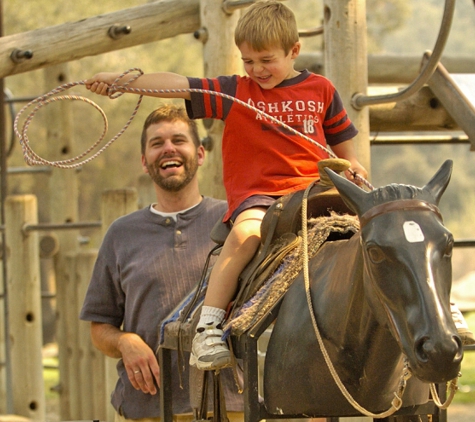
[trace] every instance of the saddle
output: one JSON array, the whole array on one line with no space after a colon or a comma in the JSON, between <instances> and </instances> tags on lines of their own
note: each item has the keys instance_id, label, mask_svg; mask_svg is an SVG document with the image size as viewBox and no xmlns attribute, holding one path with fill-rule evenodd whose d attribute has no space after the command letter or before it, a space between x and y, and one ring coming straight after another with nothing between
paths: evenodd
<instances>
[{"instance_id":1,"label":"saddle","mask_svg":"<svg viewBox=\"0 0 475 422\"><path fill-rule=\"evenodd\" d=\"M261 225L261 243L254 257L240 276L238 292L233 302L229 316L251 298L256 293L263 283L277 268L284 257L301 242L300 233L302 226L302 206L306 190L301 190L281 197L267 210ZM343 201L335 187L323 176L318 182L313 184L307 194L307 220L313 218L324 216L329 216L333 213L355 215ZM224 223L220 219L211 231L211 239L218 245L223 245L225 240L231 229L228 224ZM326 176L322 167L320 174Z\"/></svg>"}]
</instances>

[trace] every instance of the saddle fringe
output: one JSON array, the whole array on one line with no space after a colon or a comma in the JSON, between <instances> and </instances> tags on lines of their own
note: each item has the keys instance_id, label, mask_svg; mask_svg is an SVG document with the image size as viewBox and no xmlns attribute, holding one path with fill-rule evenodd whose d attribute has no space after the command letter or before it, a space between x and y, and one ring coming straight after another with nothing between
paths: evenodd
<instances>
[{"instance_id":1,"label":"saddle fringe","mask_svg":"<svg viewBox=\"0 0 475 422\"><path fill-rule=\"evenodd\" d=\"M302 270L303 262L302 246L301 242L297 242L295 247L283 258L277 269L268 279L263 281L262 286L255 295L242 305L224 325L225 335L233 334L239 336L254 326L283 296ZM330 216L319 217L308 220L308 242L309 246L308 253L309 259L315 256L319 249L332 233L338 233L342 234L358 232L360 227L358 217L351 215L339 215L332 212Z\"/></svg>"}]
</instances>

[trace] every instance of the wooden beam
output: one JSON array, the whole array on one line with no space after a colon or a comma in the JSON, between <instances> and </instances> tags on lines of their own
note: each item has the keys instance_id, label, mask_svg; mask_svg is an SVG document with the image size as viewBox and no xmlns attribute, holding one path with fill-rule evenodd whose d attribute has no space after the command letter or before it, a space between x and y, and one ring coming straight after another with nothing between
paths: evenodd
<instances>
[{"instance_id":1,"label":"wooden beam","mask_svg":"<svg viewBox=\"0 0 475 422\"><path fill-rule=\"evenodd\" d=\"M419 55L409 55L405 56L397 55L368 55L368 78L369 84L397 84L401 83L408 84L412 82L418 74L422 62L423 54ZM444 56L441 61L449 73L475 73L475 57L456 57ZM301 53L296 60L296 68L301 70L305 68L317 74L325 74L325 70L324 61L322 53L316 52L314 53Z\"/></svg>"},{"instance_id":2,"label":"wooden beam","mask_svg":"<svg viewBox=\"0 0 475 422\"><path fill-rule=\"evenodd\" d=\"M91 56L169 38L180 34L191 33L198 29L200 24L199 5L199 0L161 0L139 6L81 20L4 37L0 38L0 78L34 70L52 65L80 59L87 56ZM31 58L25 58L25 52L31 52ZM12 60L12 53L17 61Z\"/></svg>"},{"instance_id":3,"label":"wooden beam","mask_svg":"<svg viewBox=\"0 0 475 422\"><path fill-rule=\"evenodd\" d=\"M436 70L428 82L428 86L432 89L436 96L458 124L468 136L471 144L471 151L475 151L475 104L473 99L475 75L450 75L446 68L440 62Z\"/></svg>"},{"instance_id":4,"label":"wooden beam","mask_svg":"<svg viewBox=\"0 0 475 422\"><path fill-rule=\"evenodd\" d=\"M370 128L371 132L392 132L415 131L439 131L460 130L457 124L444 107L429 87L425 86L418 93L405 100L400 102L377 105L370 107Z\"/></svg>"}]
</instances>

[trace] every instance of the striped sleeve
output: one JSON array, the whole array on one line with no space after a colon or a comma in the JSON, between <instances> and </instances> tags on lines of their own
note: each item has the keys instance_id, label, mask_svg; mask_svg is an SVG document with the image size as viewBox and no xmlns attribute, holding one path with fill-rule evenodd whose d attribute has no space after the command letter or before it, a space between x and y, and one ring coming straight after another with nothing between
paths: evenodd
<instances>
[{"instance_id":1,"label":"striped sleeve","mask_svg":"<svg viewBox=\"0 0 475 422\"><path fill-rule=\"evenodd\" d=\"M323 127L328 145L336 145L340 143L351 139L357 135L358 131L349 118L338 92L335 90L333 94L333 98L331 103L326 112L325 119L323 123Z\"/></svg>"},{"instance_id":2,"label":"striped sleeve","mask_svg":"<svg viewBox=\"0 0 475 422\"><path fill-rule=\"evenodd\" d=\"M194 119L203 118L211 118L225 120L233 104L232 100L227 99L221 96L213 94L213 92L226 94L234 97L236 94L237 82L238 76L223 76L215 78L188 78L190 86L190 88L208 91L211 92L191 92L191 99L186 101L186 109L189 117Z\"/></svg>"}]
</instances>

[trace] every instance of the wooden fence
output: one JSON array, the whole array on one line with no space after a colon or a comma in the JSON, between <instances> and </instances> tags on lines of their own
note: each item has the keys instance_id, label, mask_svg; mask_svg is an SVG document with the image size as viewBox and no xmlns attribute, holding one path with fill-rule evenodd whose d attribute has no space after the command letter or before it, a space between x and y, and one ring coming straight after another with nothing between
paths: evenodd
<instances>
[{"instance_id":1,"label":"wooden fence","mask_svg":"<svg viewBox=\"0 0 475 422\"><path fill-rule=\"evenodd\" d=\"M45 420L45 398L42 357L41 283L40 272L36 197L32 195L13 195L6 199L6 236L9 255L8 264L8 302L10 331L12 394L15 413L36 420ZM113 420L113 411L110 403L110 393L117 378L115 367L116 361L106 357L91 344L89 323L78 319L97 254L97 249L81 249L76 252L67 254L65 276L56 286L58 348L60 352L60 374L61 420ZM104 232L113 220L137 209L138 197L135 188L104 191L102 198L102 229Z\"/></svg>"}]
</instances>

